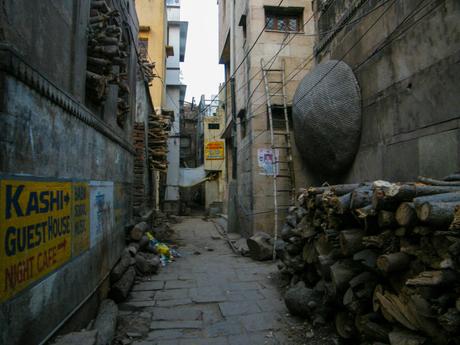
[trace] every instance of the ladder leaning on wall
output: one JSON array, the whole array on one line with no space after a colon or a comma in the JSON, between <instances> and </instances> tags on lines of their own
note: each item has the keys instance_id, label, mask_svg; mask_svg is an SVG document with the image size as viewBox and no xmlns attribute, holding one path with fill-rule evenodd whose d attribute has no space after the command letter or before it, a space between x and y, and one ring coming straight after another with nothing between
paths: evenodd
<instances>
[{"instance_id":1,"label":"ladder leaning on wall","mask_svg":"<svg viewBox=\"0 0 460 345\"><path fill-rule=\"evenodd\" d=\"M271 146L273 158L273 192L274 214L274 233L273 260L276 260L276 245L278 237L278 224L279 210L295 205L295 178L293 161L289 120L287 102L285 76L285 63L283 59L279 69L266 68L263 58L261 60L261 68L263 75L269 123ZM280 125L276 126L279 130L274 128L273 107L276 99L281 100L281 104L284 116L280 119L275 119ZM284 193L289 193L289 201L290 205L279 205L279 196ZM287 180L288 188L279 189L278 186L281 179ZM275 150L280 150L284 155L281 154L277 155ZM280 160L280 156L287 160ZM281 141L276 139L281 137Z\"/></svg>"}]
</instances>

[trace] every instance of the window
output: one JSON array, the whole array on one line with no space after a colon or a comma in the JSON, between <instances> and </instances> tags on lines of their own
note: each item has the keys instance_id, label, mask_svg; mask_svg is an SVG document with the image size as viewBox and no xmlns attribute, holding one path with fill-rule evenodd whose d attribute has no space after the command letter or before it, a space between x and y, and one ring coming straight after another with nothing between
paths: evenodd
<instances>
[{"instance_id":1,"label":"window","mask_svg":"<svg viewBox=\"0 0 460 345\"><path fill-rule=\"evenodd\" d=\"M301 32L303 28L303 18L302 16L303 12L303 8L281 8L265 7L265 16L266 30L272 31L291 32Z\"/></svg>"},{"instance_id":2,"label":"window","mask_svg":"<svg viewBox=\"0 0 460 345\"><path fill-rule=\"evenodd\" d=\"M218 124L214 123L210 123L209 125L208 123L208 129L211 130L219 130L220 128L220 124L216 123Z\"/></svg>"},{"instance_id":3,"label":"window","mask_svg":"<svg viewBox=\"0 0 460 345\"><path fill-rule=\"evenodd\" d=\"M167 6L180 6L180 0L167 0L166 3Z\"/></svg>"},{"instance_id":4,"label":"window","mask_svg":"<svg viewBox=\"0 0 460 345\"><path fill-rule=\"evenodd\" d=\"M273 129L278 130L285 130L286 126L285 121L284 111L284 107L281 105L272 105ZM287 108L289 125L290 130L292 131L293 127L292 118L292 109L289 105ZM267 129L270 129L270 123L268 114L268 110L267 112Z\"/></svg>"}]
</instances>

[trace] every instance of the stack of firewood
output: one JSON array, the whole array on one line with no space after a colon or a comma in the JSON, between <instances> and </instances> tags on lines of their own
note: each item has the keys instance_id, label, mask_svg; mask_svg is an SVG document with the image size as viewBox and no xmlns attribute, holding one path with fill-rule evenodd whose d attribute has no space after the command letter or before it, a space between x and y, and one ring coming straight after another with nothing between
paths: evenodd
<instances>
[{"instance_id":1,"label":"stack of firewood","mask_svg":"<svg viewBox=\"0 0 460 345\"><path fill-rule=\"evenodd\" d=\"M127 298L135 281L136 276L141 277L154 274L159 270L160 264L160 257L152 245L148 235L149 225L145 222L141 222L130 228L127 234L127 239L128 245L123 252L120 260L111 272L110 279L111 284L110 297L117 302L122 302Z\"/></svg>"},{"instance_id":2,"label":"stack of firewood","mask_svg":"<svg viewBox=\"0 0 460 345\"><path fill-rule=\"evenodd\" d=\"M152 169L166 173L168 164L167 158L168 148L167 150L168 142L168 137L171 126L171 115L165 111L161 114L152 113L149 117L148 146L150 164Z\"/></svg>"},{"instance_id":3,"label":"stack of firewood","mask_svg":"<svg viewBox=\"0 0 460 345\"><path fill-rule=\"evenodd\" d=\"M281 233L282 240L277 245L277 253L281 260L280 269L290 277L291 283L284 300L292 313L310 318L314 323L324 323L327 317L334 318L338 334L354 343L371 344L456 344L460 331L460 177L456 173L441 180L421 178L415 183L391 183L383 181L359 184L313 187L302 191L299 198L300 207L291 208Z\"/></svg>"},{"instance_id":4,"label":"stack of firewood","mask_svg":"<svg viewBox=\"0 0 460 345\"><path fill-rule=\"evenodd\" d=\"M88 37L87 74L87 94L90 99L97 104L101 104L105 101L107 93L107 88L109 84L118 84L117 122L122 126L130 110L129 101L129 92L127 68L128 62L128 50L129 44L123 34L122 25L119 12L110 8L107 4L105 0L91 0L91 7L88 31Z\"/></svg>"},{"instance_id":5,"label":"stack of firewood","mask_svg":"<svg viewBox=\"0 0 460 345\"><path fill-rule=\"evenodd\" d=\"M146 56L140 58L140 64L144 79L148 84L150 87L152 84L153 79L158 76L154 73L155 66L155 62L150 62Z\"/></svg>"}]
</instances>

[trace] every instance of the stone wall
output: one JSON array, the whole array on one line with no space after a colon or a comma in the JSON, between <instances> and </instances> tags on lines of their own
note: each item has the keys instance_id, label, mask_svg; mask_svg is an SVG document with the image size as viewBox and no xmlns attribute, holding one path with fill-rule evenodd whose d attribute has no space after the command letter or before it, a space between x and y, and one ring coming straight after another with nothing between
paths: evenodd
<instances>
[{"instance_id":1,"label":"stone wall","mask_svg":"<svg viewBox=\"0 0 460 345\"><path fill-rule=\"evenodd\" d=\"M25 190L32 195L34 190L64 188L71 195L66 194L67 225L58 247L49 247L52 242L44 243L37 233L30 233L26 251L17 257L0 251L1 260L0 343L28 345L40 343L65 320L76 312L88 298L98 295L97 291L118 259L124 246L124 229L131 219L134 150L131 131L135 109L137 66L135 50L131 49L129 75L131 112L123 128L117 125L115 112L108 111L116 108L117 89L110 90L103 112L95 113L85 107L86 31L89 15L89 0L72 2L41 1L33 4L29 1L0 1L0 37L5 43L0 44L0 130L3 134L0 139L0 182L2 186L13 183L26 185ZM25 276L25 267L19 268L23 273L15 276L16 280L7 281L19 283L6 295L4 289L7 285L6 272L18 262L38 262L43 255L61 249L64 254L56 254L47 271L37 275L33 265ZM135 35L137 31L136 17L132 1L114 1L110 4L119 10ZM43 210L32 206L30 199L27 208L38 214L22 219L17 208L17 228L28 230L29 223L46 216L44 203L40 200ZM13 244L14 237L6 235L5 223L1 223L2 247ZM5 190L1 190L1 219L3 220ZM43 231L43 238L50 237L50 232ZM89 312L94 312L98 304L94 304Z\"/></svg>"},{"instance_id":2,"label":"stone wall","mask_svg":"<svg viewBox=\"0 0 460 345\"><path fill-rule=\"evenodd\" d=\"M339 0L322 10L316 2L316 12L318 29L323 32L316 46L316 58L318 63L333 59L342 59L354 70L362 91L363 123L360 147L353 165L348 173L331 182L349 182L378 179L403 180L412 180L419 175L441 177L460 169L460 142L458 80L460 69L460 4L454 0L421 2L413 0L382 5L379 1L347 1ZM321 176L317 176L312 182L321 183ZM342 25L342 29L333 30L338 25Z\"/></svg>"}]
</instances>

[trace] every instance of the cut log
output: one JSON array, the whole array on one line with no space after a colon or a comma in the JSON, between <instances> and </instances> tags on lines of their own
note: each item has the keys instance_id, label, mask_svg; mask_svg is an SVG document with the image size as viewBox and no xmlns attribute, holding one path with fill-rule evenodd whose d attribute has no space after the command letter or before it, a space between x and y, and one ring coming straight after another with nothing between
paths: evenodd
<instances>
[{"instance_id":1,"label":"cut log","mask_svg":"<svg viewBox=\"0 0 460 345\"><path fill-rule=\"evenodd\" d=\"M351 197L350 208L353 209L359 209L371 204L372 200L373 188L369 185L363 185L353 191Z\"/></svg>"},{"instance_id":2,"label":"cut log","mask_svg":"<svg viewBox=\"0 0 460 345\"><path fill-rule=\"evenodd\" d=\"M359 187L359 184L345 184L341 185L336 185L324 187L312 187L308 188L307 193L307 195L323 194L325 191L329 190L333 191L335 195L343 195L349 193L350 193L354 190Z\"/></svg>"},{"instance_id":3,"label":"cut log","mask_svg":"<svg viewBox=\"0 0 460 345\"><path fill-rule=\"evenodd\" d=\"M460 192L454 192L450 193L446 193L431 195L418 197L414 199L413 200L415 208L416 208L420 207L423 203L428 202L459 202L460 204Z\"/></svg>"},{"instance_id":4,"label":"cut log","mask_svg":"<svg viewBox=\"0 0 460 345\"><path fill-rule=\"evenodd\" d=\"M373 294L372 302L373 310L374 312L378 312L380 309L380 303L377 296L379 295L383 295L384 291L382 286L379 283L375 288Z\"/></svg>"},{"instance_id":5,"label":"cut log","mask_svg":"<svg viewBox=\"0 0 460 345\"><path fill-rule=\"evenodd\" d=\"M457 172L457 173L452 174L447 176L442 179L445 181L460 181L460 173Z\"/></svg>"},{"instance_id":6,"label":"cut log","mask_svg":"<svg viewBox=\"0 0 460 345\"><path fill-rule=\"evenodd\" d=\"M362 240L365 234L364 230L360 229L354 229L350 230L345 230L340 232L339 237L340 242L340 246L342 253L346 256L350 256L364 248Z\"/></svg>"},{"instance_id":7,"label":"cut log","mask_svg":"<svg viewBox=\"0 0 460 345\"><path fill-rule=\"evenodd\" d=\"M129 253L130 253L131 257L135 257L140 248L139 243L137 243L133 242L132 244L131 242L127 248Z\"/></svg>"},{"instance_id":8,"label":"cut log","mask_svg":"<svg viewBox=\"0 0 460 345\"><path fill-rule=\"evenodd\" d=\"M353 260L358 262L370 268L374 268L376 267L377 255L376 251L369 249L365 249L363 250L358 252L353 255Z\"/></svg>"},{"instance_id":9,"label":"cut log","mask_svg":"<svg viewBox=\"0 0 460 345\"><path fill-rule=\"evenodd\" d=\"M401 203L396 212L395 217L396 220L399 225L403 227L411 227L415 225L417 221L418 220L416 211L414 205L414 203L404 202L402 203Z\"/></svg>"},{"instance_id":10,"label":"cut log","mask_svg":"<svg viewBox=\"0 0 460 345\"><path fill-rule=\"evenodd\" d=\"M130 233L130 236L133 241L140 241L143 236L144 236L145 232L149 230L149 225L145 222L141 222L137 224L136 224Z\"/></svg>"},{"instance_id":11,"label":"cut log","mask_svg":"<svg viewBox=\"0 0 460 345\"><path fill-rule=\"evenodd\" d=\"M382 272L388 273L400 271L405 270L409 267L411 261L410 256L404 253L399 252L397 253L393 253L380 256L377 260L377 266Z\"/></svg>"},{"instance_id":12,"label":"cut log","mask_svg":"<svg viewBox=\"0 0 460 345\"><path fill-rule=\"evenodd\" d=\"M439 180L436 179L419 176L418 179L419 182L424 183L429 185L440 186L460 186L460 181L456 180L451 181Z\"/></svg>"},{"instance_id":13,"label":"cut log","mask_svg":"<svg viewBox=\"0 0 460 345\"><path fill-rule=\"evenodd\" d=\"M448 270L443 270L441 271L425 271L419 274L417 277L407 280L406 285L411 286L445 286L454 282L457 280L458 276L454 271Z\"/></svg>"},{"instance_id":14,"label":"cut log","mask_svg":"<svg viewBox=\"0 0 460 345\"><path fill-rule=\"evenodd\" d=\"M116 304L113 300L107 299L102 301L101 305L99 307L98 314L94 323L94 327L92 327L98 331L97 341L97 345L104 345L111 344L115 334L117 323L118 312L118 308Z\"/></svg>"},{"instance_id":15,"label":"cut log","mask_svg":"<svg viewBox=\"0 0 460 345\"><path fill-rule=\"evenodd\" d=\"M454 218L449 228L451 230L460 230L460 206L457 206L455 209Z\"/></svg>"},{"instance_id":16,"label":"cut log","mask_svg":"<svg viewBox=\"0 0 460 345\"><path fill-rule=\"evenodd\" d=\"M331 266L331 277L332 283L337 295L343 292L347 289L349 285L349 281L359 272L359 268L350 260L342 260L337 262Z\"/></svg>"},{"instance_id":17,"label":"cut log","mask_svg":"<svg viewBox=\"0 0 460 345\"><path fill-rule=\"evenodd\" d=\"M337 214L344 214L350 210L351 201L352 193L347 193L347 194L340 196L336 196L332 198L331 198L329 203L330 205L334 210Z\"/></svg>"},{"instance_id":18,"label":"cut log","mask_svg":"<svg viewBox=\"0 0 460 345\"><path fill-rule=\"evenodd\" d=\"M131 265L119 281L116 282L111 288L110 292L110 296L114 301L118 303L123 302L127 298L130 291L134 283L136 273L135 269Z\"/></svg>"},{"instance_id":19,"label":"cut log","mask_svg":"<svg viewBox=\"0 0 460 345\"><path fill-rule=\"evenodd\" d=\"M349 339L353 337L355 335L356 331L354 321L354 317L350 313L342 311L339 311L336 315L335 320L335 324L337 332L339 336L345 339Z\"/></svg>"},{"instance_id":20,"label":"cut log","mask_svg":"<svg viewBox=\"0 0 460 345\"><path fill-rule=\"evenodd\" d=\"M457 309L453 308L452 308L447 311L447 312L437 318L441 326L447 331L453 333L458 333L460 329L460 313Z\"/></svg>"},{"instance_id":21,"label":"cut log","mask_svg":"<svg viewBox=\"0 0 460 345\"><path fill-rule=\"evenodd\" d=\"M376 296L380 304L382 311L382 313L385 317L385 314L390 315L392 319L397 321L407 328L414 331L418 329L418 322L407 312L407 308L401 301L398 296L387 292L383 294L377 292Z\"/></svg>"},{"instance_id":22,"label":"cut log","mask_svg":"<svg viewBox=\"0 0 460 345\"><path fill-rule=\"evenodd\" d=\"M148 275L155 274L158 270L161 264L159 256L153 254L140 252L136 255L135 259L136 263L136 268L137 272L141 275Z\"/></svg>"},{"instance_id":23,"label":"cut log","mask_svg":"<svg viewBox=\"0 0 460 345\"><path fill-rule=\"evenodd\" d=\"M454 218L455 208L460 203L456 202L449 203L437 202L424 202L418 211L418 218L423 222L435 226L449 226L452 222Z\"/></svg>"},{"instance_id":24,"label":"cut log","mask_svg":"<svg viewBox=\"0 0 460 345\"><path fill-rule=\"evenodd\" d=\"M322 303L321 295L314 290L306 287L304 282L299 282L293 287L287 290L285 296L285 303L289 311L293 315L304 317L311 317L315 314L315 309L319 307Z\"/></svg>"},{"instance_id":25,"label":"cut log","mask_svg":"<svg viewBox=\"0 0 460 345\"><path fill-rule=\"evenodd\" d=\"M120 280L125 273L132 264L133 266L133 258L130 251L129 252L129 248L128 248L123 251L120 260L115 266L112 271L110 275L110 280L112 284Z\"/></svg>"},{"instance_id":26,"label":"cut log","mask_svg":"<svg viewBox=\"0 0 460 345\"><path fill-rule=\"evenodd\" d=\"M358 315L355 320L355 325L358 330L360 334L364 335L368 338L378 340L385 342L389 341L388 335L391 330L391 327L385 324L381 319L378 314L374 313L370 313L372 314Z\"/></svg>"},{"instance_id":27,"label":"cut log","mask_svg":"<svg viewBox=\"0 0 460 345\"><path fill-rule=\"evenodd\" d=\"M378 214L378 224L380 228L392 228L397 227L398 224L395 217L395 213L390 211L384 210L380 210Z\"/></svg>"},{"instance_id":28,"label":"cut log","mask_svg":"<svg viewBox=\"0 0 460 345\"><path fill-rule=\"evenodd\" d=\"M271 243L271 236L266 233L262 232L257 232L259 233L254 234L251 238L247 239L247 243L250 252L250 256L255 260L262 261L266 260L270 260L273 256L273 247Z\"/></svg>"},{"instance_id":29,"label":"cut log","mask_svg":"<svg viewBox=\"0 0 460 345\"><path fill-rule=\"evenodd\" d=\"M400 203L405 202L412 202L414 198L425 196L456 192L460 192L460 186L434 186L410 184L400 185L392 184L389 186L375 188L372 199L372 204L375 209L396 210Z\"/></svg>"},{"instance_id":30,"label":"cut log","mask_svg":"<svg viewBox=\"0 0 460 345\"><path fill-rule=\"evenodd\" d=\"M380 249L385 248L392 239L392 232L388 230L387 230L378 235L372 236L364 236L362 240L363 241L363 245L368 248L378 248Z\"/></svg>"}]
</instances>

